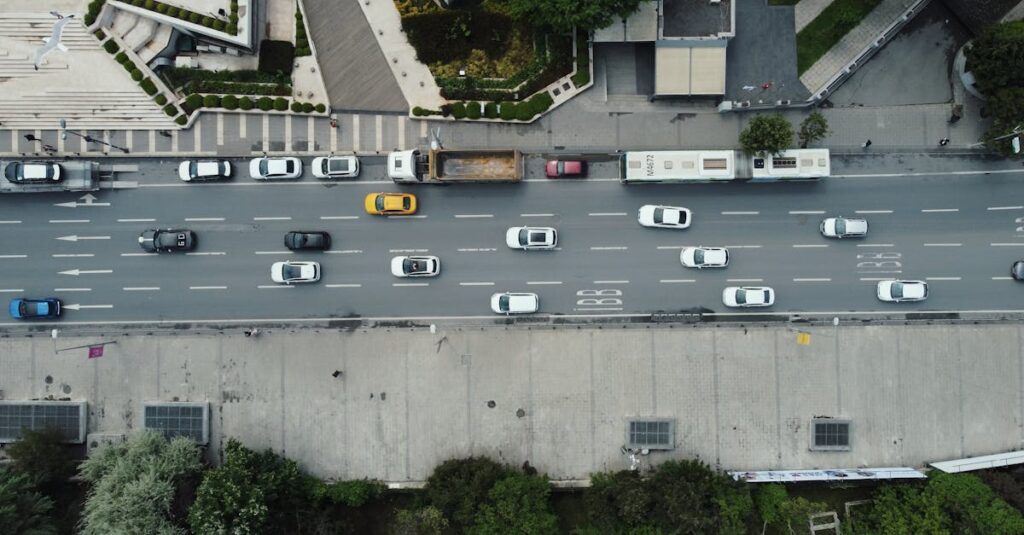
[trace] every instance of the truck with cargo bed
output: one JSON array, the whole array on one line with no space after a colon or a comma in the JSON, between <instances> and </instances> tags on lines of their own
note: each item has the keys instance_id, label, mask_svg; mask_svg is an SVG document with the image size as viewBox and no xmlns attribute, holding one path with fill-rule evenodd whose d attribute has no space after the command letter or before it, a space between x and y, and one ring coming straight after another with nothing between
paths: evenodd
<instances>
[{"instance_id":1,"label":"truck with cargo bed","mask_svg":"<svg viewBox=\"0 0 1024 535\"><path fill-rule=\"evenodd\" d=\"M397 183L432 183L439 184L462 183L475 183L518 182L522 180L523 172L523 157L519 150L495 150L491 149L465 150L432 149L424 153L417 149L393 152L388 155L388 174Z\"/></svg>"},{"instance_id":2,"label":"truck with cargo bed","mask_svg":"<svg viewBox=\"0 0 1024 535\"><path fill-rule=\"evenodd\" d=\"M0 162L0 193L72 192L93 191L100 189L99 174L99 163L87 161L32 161L10 160Z\"/></svg>"}]
</instances>

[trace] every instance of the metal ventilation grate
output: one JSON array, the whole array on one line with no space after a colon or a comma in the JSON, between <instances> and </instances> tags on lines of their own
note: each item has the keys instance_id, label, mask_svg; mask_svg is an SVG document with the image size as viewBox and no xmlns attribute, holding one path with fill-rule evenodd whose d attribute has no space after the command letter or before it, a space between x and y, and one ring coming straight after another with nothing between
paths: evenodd
<instances>
[{"instance_id":1,"label":"metal ventilation grate","mask_svg":"<svg viewBox=\"0 0 1024 535\"><path fill-rule=\"evenodd\" d=\"M674 449L674 420L670 419L628 419L626 447L632 449L656 449L667 450Z\"/></svg>"},{"instance_id":2,"label":"metal ventilation grate","mask_svg":"<svg viewBox=\"0 0 1024 535\"><path fill-rule=\"evenodd\" d=\"M48 428L56 428L64 434L68 442L81 443L85 441L86 423L86 401L0 401L0 443L15 443L21 436L23 429L38 431Z\"/></svg>"},{"instance_id":3,"label":"metal ventilation grate","mask_svg":"<svg viewBox=\"0 0 1024 535\"><path fill-rule=\"evenodd\" d=\"M850 431L852 423L848 420L820 419L812 419L811 432L811 449L823 451L849 451L851 448Z\"/></svg>"},{"instance_id":4,"label":"metal ventilation grate","mask_svg":"<svg viewBox=\"0 0 1024 535\"><path fill-rule=\"evenodd\" d=\"M183 436L189 438L199 444L207 444L209 440L209 417L208 403L169 402L163 403L153 402L143 404L144 414L144 428L158 431L168 438Z\"/></svg>"}]
</instances>

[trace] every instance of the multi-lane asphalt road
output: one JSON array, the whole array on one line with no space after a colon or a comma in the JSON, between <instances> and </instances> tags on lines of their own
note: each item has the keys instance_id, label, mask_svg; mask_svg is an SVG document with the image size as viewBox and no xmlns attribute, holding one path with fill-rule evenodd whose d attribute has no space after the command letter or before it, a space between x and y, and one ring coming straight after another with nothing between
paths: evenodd
<instances>
[{"instance_id":1,"label":"multi-lane asphalt road","mask_svg":"<svg viewBox=\"0 0 1024 535\"><path fill-rule=\"evenodd\" d=\"M307 176L301 180L261 184L246 177L246 160L235 160L236 178L220 184L184 184L175 178L175 161L137 160L138 172L119 173L117 182L138 187L96 192L94 201L77 193L0 196L0 296L59 296L70 307L63 321L165 321L302 318L488 316L488 297L499 290L538 292L543 314L622 314L702 308L724 313L720 292L728 285L774 286L778 301L769 313L811 312L1024 310L1020 296L1024 286L1009 279L1010 263L1024 257L1024 173L1003 163L957 160L835 158L833 164L835 177L814 183L623 186L611 161L593 163L590 180L544 180L540 157L528 160L528 180L520 184L398 187L386 178L382 158L362 160L363 172L358 180L323 181ZM190 228L198 233L198 248L190 254L144 254L136 240L144 228ZM361 202L367 192L401 190L417 194L421 208L416 216L384 218L365 214ZM932 294L925 303L893 305L879 302L873 293L876 281L893 277L929 280ZM683 231L644 229L635 222L638 207L650 203L685 206L693 210L693 226ZM553 226L559 230L559 248L554 251L512 251L503 244L506 228L519 225ZM270 281L270 264L285 259L317 260L322 264L323 280L313 285L281 286ZM429 254L441 257L442 275L431 279L397 279L388 272L391 257L404 254ZM728 269L692 271L679 265L679 250L686 245L727 246L732 252ZM870 221L870 236L861 240L827 240L818 233L819 220L830 215L863 216ZM326 253L291 253L281 243L288 230L329 230L334 249ZM971 170L997 170L988 175Z\"/></svg>"}]
</instances>

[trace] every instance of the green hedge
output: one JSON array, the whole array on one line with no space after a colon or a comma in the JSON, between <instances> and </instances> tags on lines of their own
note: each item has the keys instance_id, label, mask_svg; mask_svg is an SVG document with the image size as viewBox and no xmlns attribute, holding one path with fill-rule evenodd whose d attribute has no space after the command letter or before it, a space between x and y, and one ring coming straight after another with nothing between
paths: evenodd
<instances>
[{"instance_id":1,"label":"green hedge","mask_svg":"<svg viewBox=\"0 0 1024 535\"><path fill-rule=\"evenodd\" d=\"M302 104L302 112L305 113L311 113L317 108L311 103L307 102Z\"/></svg>"},{"instance_id":2,"label":"green hedge","mask_svg":"<svg viewBox=\"0 0 1024 535\"><path fill-rule=\"evenodd\" d=\"M484 105L483 113L484 117L490 119L494 119L498 118L498 114L497 105L495 102L489 102Z\"/></svg>"},{"instance_id":3,"label":"green hedge","mask_svg":"<svg viewBox=\"0 0 1024 535\"><path fill-rule=\"evenodd\" d=\"M467 113L466 106L463 102L457 102L451 105L451 115L456 119L461 119L465 118Z\"/></svg>"},{"instance_id":4,"label":"green hedge","mask_svg":"<svg viewBox=\"0 0 1024 535\"><path fill-rule=\"evenodd\" d=\"M317 103L314 109L318 113L325 113L326 111L326 106L322 103Z\"/></svg>"},{"instance_id":5,"label":"green hedge","mask_svg":"<svg viewBox=\"0 0 1024 535\"><path fill-rule=\"evenodd\" d=\"M187 122L187 117L184 115L179 115L175 120L176 123L180 125L185 125Z\"/></svg>"},{"instance_id":6,"label":"green hedge","mask_svg":"<svg viewBox=\"0 0 1024 535\"><path fill-rule=\"evenodd\" d=\"M163 108L163 110L167 115L172 117L176 116L179 112L179 111L173 104L169 104Z\"/></svg>"},{"instance_id":7,"label":"green hedge","mask_svg":"<svg viewBox=\"0 0 1024 535\"><path fill-rule=\"evenodd\" d=\"M276 111L284 111L288 110L289 105L288 100L282 97L278 97L278 98L274 100L273 107Z\"/></svg>"},{"instance_id":8,"label":"green hedge","mask_svg":"<svg viewBox=\"0 0 1024 535\"><path fill-rule=\"evenodd\" d=\"M127 62L131 61L130 60L127 55L123 52L118 52L115 56L115 60L119 63L123 65Z\"/></svg>"},{"instance_id":9,"label":"green hedge","mask_svg":"<svg viewBox=\"0 0 1024 535\"><path fill-rule=\"evenodd\" d=\"M239 108L242 110L250 110L254 107L254 103L252 99L247 96L243 96L243 97L239 99Z\"/></svg>"},{"instance_id":10,"label":"green hedge","mask_svg":"<svg viewBox=\"0 0 1024 535\"><path fill-rule=\"evenodd\" d=\"M503 120L514 120L517 115L517 104L513 102L502 102L500 108L500 113L499 117Z\"/></svg>"},{"instance_id":11,"label":"green hedge","mask_svg":"<svg viewBox=\"0 0 1024 535\"><path fill-rule=\"evenodd\" d=\"M295 20L295 30L296 34L295 45L295 56L299 57L311 55L311 48L307 37L302 14L296 5Z\"/></svg>"},{"instance_id":12,"label":"green hedge","mask_svg":"<svg viewBox=\"0 0 1024 535\"><path fill-rule=\"evenodd\" d=\"M217 95L204 95L202 102L203 107L219 107L221 103L221 98Z\"/></svg>"},{"instance_id":13,"label":"green hedge","mask_svg":"<svg viewBox=\"0 0 1024 535\"><path fill-rule=\"evenodd\" d=\"M292 89L291 85L285 84L278 84L274 85L258 83L243 83L216 81L197 81L189 82L180 87L183 91L188 92L232 94L247 95L266 95L283 96L292 94Z\"/></svg>"},{"instance_id":14,"label":"green hedge","mask_svg":"<svg viewBox=\"0 0 1024 535\"><path fill-rule=\"evenodd\" d=\"M273 98L266 97L262 97L256 101L256 107L263 111L269 111L273 108L274 104Z\"/></svg>"},{"instance_id":15,"label":"green hedge","mask_svg":"<svg viewBox=\"0 0 1024 535\"><path fill-rule=\"evenodd\" d=\"M302 104L296 101L294 101L293 103L292 101L290 108L292 112L298 113L302 111Z\"/></svg>"},{"instance_id":16,"label":"green hedge","mask_svg":"<svg viewBox=\"0 0 1024 535\"><path fill-rule=\"evenodd\" d=\"M221 100L221 104L225 109L230 110L235 110L239 105L239 100L237 96L231 95L225 95Z\"/></svg>"},{"instance_id":17,"label":"green hedge","mask_svg":"<svg viewBox=\"0 0 1024 535\"><path fill-rule=\"evenodd\" d=\"M192 110L199 109L203 104L203 99L202 95L196 94L191 94L186 98L185 103L186 107Z\"/></svg>"},{"instance_id":18,"label":"green hedge","mask_svg":"<svg viewBox=\"0 0 1024 535\"><path fill-rule=\"evenodd\" d=\"M167 101L166 97L162 94L158 94L154 99L155 102L160 106L164 106L167 102Z\"/></svg>"},{"instance_id":19,"label":"green hedge","mask_svg":"<svg viewBox=\"0 0 1024 535\"><path fill-rule=\"evenodd\" d=\"M411 45L415 48L419 61L426 64L437 62L447 63L468 58L472 50L482 50L489 58L496 58L505 51L514 24L511 18L502 14L480 10L446 10L440 12L401 17L402 29Z\"/></svg>"},{"instance_id":20,"label":"green hedge","mask_svg":"<svg viewBox=\"0 0 1024 535\"><path fill-rule=\"evenodd\" d=\"M481 106L479 102L470 102L466 104L466 112L467 118L474 120L481 118Z\"/></svg>"},{"instance_id":21,"label":"green hedge","mask_svg":"<svg viewBox=\"0 0 1024 535\"><path fill-rule=\"evenodd\" d=\"M140 82L140 86L147 94L151 96L157 93L158 90L154 82L150 78L146 78Z\"/></svg>"},{"instance_id":22,"label":"green hedge","mask_svg":"<svg viewBox=\"0 0 1024 535\"><path fill-rule=\"evenodd\" d=\"M258 67L259 70L265 73L282 73L285 75L290 76L293 70L295 50L291 42L281 41L263 40L260 44Z\"/></svg>"},{"instance_id":23,"label":"green hedge","mask_svg":"<svg viewBox=\"0 0 1024 535\"><path fill-rule=\"evenodd\" d=\"M528 121L532 119L536 114L531 105L527 102L528 103L521 103L517 105L516 114L516 119L523 121Z\"/></svg>"},{"instance_id":24,"label":"green hedge","mask_svg":"<svg viewBox=\"0 0 1024 535\"><path fill-rule=\"evenodd\" d=\"M102 41L102 40L106 38L106 33L101 30L95 30L94 35L97 39Z\"/></svg>"},{"instance_id":25,"label":"green hedge","mask_svg":"<svg viewBox=\"0 0 1024 535\"><path fill-rule=\"evenodd\" d=\"M130 71L130 75L133 80L133 81L140 82L143 77L143 73L139 70L134 68Z\"/></svg>"},{"instance_id":26,"label":"green hedge","mask_svg":"<svg viewBox=\"0 0 1024 535\"><path fill-rule=\"evenodd\" d=\"M119 51L120 49L119 45L115 41L111 39L103 43L103 47L108 53L113 54Z\"/></svg>"}]
</instances>

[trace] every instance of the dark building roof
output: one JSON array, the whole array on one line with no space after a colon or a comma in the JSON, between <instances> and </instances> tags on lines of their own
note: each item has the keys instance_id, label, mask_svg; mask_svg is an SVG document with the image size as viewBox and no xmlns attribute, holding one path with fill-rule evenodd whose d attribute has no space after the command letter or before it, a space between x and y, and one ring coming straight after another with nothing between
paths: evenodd
<instances>
[{"instance_id":1,"label":"dark building roof","mask_svg":"<svg viewBox=\"0 0 1024 535\"><path fill-rule=\"evenodd\" d=\"M998 22L1021 0L942 0L970 30L977 35L993 24Z\"/></svg>"}]
</instances>

